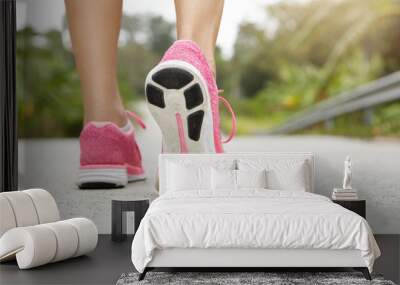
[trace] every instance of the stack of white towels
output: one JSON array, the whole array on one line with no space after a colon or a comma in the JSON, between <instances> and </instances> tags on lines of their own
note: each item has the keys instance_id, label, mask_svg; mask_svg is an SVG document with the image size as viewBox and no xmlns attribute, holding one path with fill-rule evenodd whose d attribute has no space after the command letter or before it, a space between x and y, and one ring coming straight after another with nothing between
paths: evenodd
<instances>
[{"instance_id":1,"label":"stack of white towels","mask_svg":"<svg viewBox=\"0 0 400 285\"><path fill-rule=\"evenodd\" d=\"M358 197L357 190L353 189L348 189L334 188L332 196L333 201L334 200L358 200Z\"/></svg>"}]
</instances>

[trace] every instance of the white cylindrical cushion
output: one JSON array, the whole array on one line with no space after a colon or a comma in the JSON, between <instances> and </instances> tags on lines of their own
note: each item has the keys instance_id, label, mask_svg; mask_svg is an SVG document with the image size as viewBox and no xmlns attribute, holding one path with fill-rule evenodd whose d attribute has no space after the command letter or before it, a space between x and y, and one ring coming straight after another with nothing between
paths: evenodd
<instances>
[{"instance_id":1,"label":"white cylindrical cushion","mask_svg":"<svg viewBox=\"0 0 400 285\"><path fill-rule=\"evenodd\" d=\"M54 199L51 194L47 191L43 189L29 189L21 192L28 194L32 200L36 209L39 221L39 224L49 223L52 222L59 221L60 219L59 211L56 203Z\"/></svg>"},{"instance_id":2,"label":"white cylindrical cushion","mask_svg":"<svg viewBox=\"0 0 400 285\"><path fill-rule=\"evenodd\" d=\"M16 222L13 210L8 199L1 195L0 193L0 237L8 230L16 227Z\"/></svg>"},{"instance_id":3,"label":"white cylindrical cushion","mask_svg":"<svg viewBox=\"0 0 400 285\"><path fill-rule=\"evenodd\" d=\"M75 253L74 257L82 255L87 253L95 249L97 244L98 238L98 233L97 228L94 223L90 220L85 218L72 218L74 219L65 220L65 222L69 223L74 226L78 233L79 243L77 251Z\"/></svg>"},{"instance_id":4,"label":"white cylindrical cushion","mask_svg":"<svg viewBox=\"0 0 400 285\"><path fill-rule=\"evenodd\" d=\"M0 194L9 201L14 213L17 227L22 227L36 225L39 223L37 212L32 200L29 195L21 191L14 191L10 192L4 192Z\"/></svg>"},{"instance_id":5,"label":"white cylindrical cushion","mask_svg":"<svg viewBox=\"0 0 400 285\"><path fill-rule=\"evenodd\" d=\"M82 255L94 250L97 244L98 236L97 228L93 222L85 218L77 218L68 220L26 227L19 227L8 230L0 239L0 261L5 261L16 257L18 265L20 269L26 269Z\"/></svg>"},{"instance_id":6,"label":"white cylindrical cushion","mask_svg":"<svg viewBox=\"0 0 400 285\"><path fill-rule=\"evenodd\" d=\"M54 232L49 228L42 225L35 225L37 226L21 227L15 228L8 231L0 238L0 260L6 260L13 255L16 255L17 262L20 269L26 269L42 265L51 262L56 254L57 242Z\"/></svg>"},{"instance_id":7,"label":"white cylindrical cushion","mask_svg":"<svg viewBox=\"0 0 400 285\"><path fill-rule=\"evenodd\" d=\"M63 221L60 221L52 223L44 224L43 226L50 228L54 233L56 235L57 247L56 253L52 261L52 262L56 262L62 260L67 259L74 256L78 248L79 239L78 234L75 228L70 223Z\"/></svg>"}]
</instances>

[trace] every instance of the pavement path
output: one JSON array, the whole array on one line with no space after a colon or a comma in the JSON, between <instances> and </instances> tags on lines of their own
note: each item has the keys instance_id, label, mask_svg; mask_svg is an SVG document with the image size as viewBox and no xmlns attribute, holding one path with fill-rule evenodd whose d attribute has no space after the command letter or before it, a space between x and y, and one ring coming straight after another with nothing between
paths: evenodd
<instances>
[{"instance_id":1,"label":"pavement path","mask_svg":"<svg viewBox=\"0 0 400 285\"><path fill-rule=\"evenodd\" d=\"M344 158L349 153L353 160L353 186L359 190L360 197L367 200L367 219L370 223L375 233L400 234L400 141L371 141L325 136L243 136L235 138L230 144L225 146L226 152L245 152L312 151L316 157L316 178L315 185L316 193L329 196L333 188L341 186ZM110 233L111 209L111 199L127 199L148 198L153 199L158 196L154 187L157 168L157 161L161 146L161 135L157 126L142 103L139 108L149 128L144 131L138 129L137 136L142 152L144 166L148 177L146 181L131 183L125 189L103 190L80 190L74 185L79 163L79 145L77 139L29 139L20 141L20 188L40 187L47 189L54 195L59 206L62 217L67 218L78 216L83 216L93 219L97 225L100 233Z\"/></svg>"}]
</instances>

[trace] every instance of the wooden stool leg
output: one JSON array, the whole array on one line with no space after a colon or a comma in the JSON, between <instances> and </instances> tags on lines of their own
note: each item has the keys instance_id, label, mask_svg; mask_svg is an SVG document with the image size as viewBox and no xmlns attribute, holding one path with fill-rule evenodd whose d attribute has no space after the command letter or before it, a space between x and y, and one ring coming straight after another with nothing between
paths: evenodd
<instances>
[{"instance_id":1,"label":"wooden stool leg","mask_svg":"<svg viewBox=\"0 0 400 285\"><path fill-rule=\"evenodd\" d=\"M112 231L112 241L116 241L119 242L124 240L122 230L122 202L120 201L114 201L113 199L112 204L112 213L111 217L112 221L111 222L112 228L111 233Z\"/></svg>"}]
</instances>

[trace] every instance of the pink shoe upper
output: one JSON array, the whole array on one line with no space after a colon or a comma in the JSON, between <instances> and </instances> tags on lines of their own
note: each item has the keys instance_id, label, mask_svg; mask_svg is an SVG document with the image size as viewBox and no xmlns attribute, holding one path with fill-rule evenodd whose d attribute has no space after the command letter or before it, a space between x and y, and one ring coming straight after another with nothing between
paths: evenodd
<instances>
[{"instance_id":1,"label":"pink shoe upper","mask_svg":"<svg viewBox=\"0 0 400 285\"><path fill-rule=\"evenodd\" d=\"M129 175L140 175L144 173L142 166L142 160L140 151L136 141L133 126L129 131L124 132L117 126L110 122L99 123L95 122L91 122L86 124L81 133L80 138L80 151L81 149L80 162L81 168L126 168Z\"/></svg>"},{"instance_id":2,"label":"pink shoe upper","mask_svg":"<svg viewBox=\"0 0 400 285\"><path fill-rule=\"evenodd\" d=\"M188 40L178 40L167 50L162 59L161 62L172 60L178 60L186 62L193 66L201 73L207 84L210 97L213 121L213 128L215 149L218 154L224 152L221 140L220 127L219 102L221 97L218 94L218 90L214 76L206 58L199 47L195 42ZM233 130L227 142L233 137L236 128L234 114L230 106L228 108L233 116ZM225 99L224 103L227 103Z\"/></svg>"}]
</instances>

